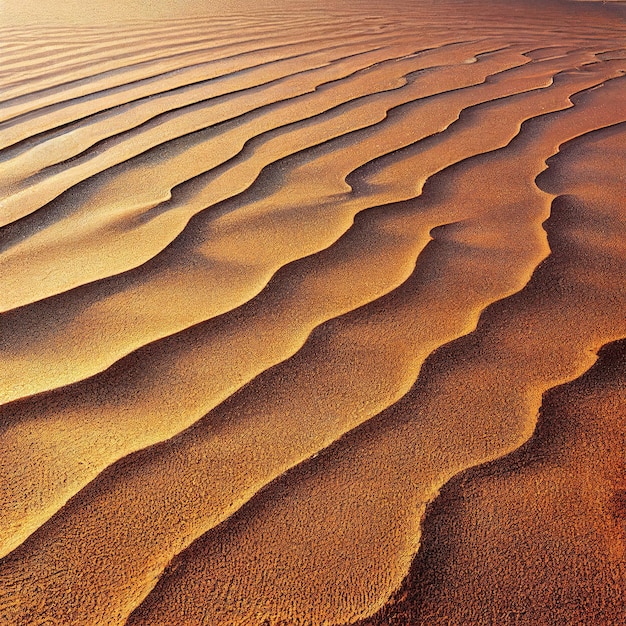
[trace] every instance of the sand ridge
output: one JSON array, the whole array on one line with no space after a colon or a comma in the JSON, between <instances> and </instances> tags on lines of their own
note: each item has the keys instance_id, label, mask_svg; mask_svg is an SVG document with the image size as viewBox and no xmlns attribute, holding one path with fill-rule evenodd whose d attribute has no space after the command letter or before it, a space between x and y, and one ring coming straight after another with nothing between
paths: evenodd
<instances>
[{"instance_id":1,"label":"sand ridge","mask_svg":"<svg viewBox=\"0 0 626 626\"><path fill-rule=\"evenodd\" d=\"M257 6L226 13L96 23L20 23L3 28L0 109L0 448L0 624L230 624L234 626L316 624L544 623L549 606L563 622L620 620L624 546L619 530L623 370L618 365L625 334L623 184L626 65L623 22L613 8L562 3L477 2L397 3L390 7L293 3L291 13ZM568 532L588 537L587 523L598 539L566 548ZM554 565L554 577L541 570L542 554ZM520 588L540 587L538 603ZM567 508L577 489L583 503ZM602 465L592 466L593 451L603 455ZM526 494L523 508L510 491ZM524 548L524 558L502 558Z\"/></svg>"}]
</instances>

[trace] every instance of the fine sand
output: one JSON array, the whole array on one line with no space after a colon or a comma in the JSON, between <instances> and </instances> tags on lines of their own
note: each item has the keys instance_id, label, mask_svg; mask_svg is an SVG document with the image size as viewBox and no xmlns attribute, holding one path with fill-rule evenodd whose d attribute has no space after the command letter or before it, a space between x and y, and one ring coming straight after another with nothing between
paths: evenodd
<instances>
[{"instance_id":1,"label":"fine sand","mask_svg":"<svg viewBox=\"0 0 626 626\"><path fill-rule=\"evenodd\" d=\"M29 7L9 0L0 33L0 625L228 626L616 625L626 622L626 12L618 2L402 0L388 6L370 0L231 4L165 0L152 12L141 2L121 0L106 12L100 4Z\"/></svg>"}]
</instances>

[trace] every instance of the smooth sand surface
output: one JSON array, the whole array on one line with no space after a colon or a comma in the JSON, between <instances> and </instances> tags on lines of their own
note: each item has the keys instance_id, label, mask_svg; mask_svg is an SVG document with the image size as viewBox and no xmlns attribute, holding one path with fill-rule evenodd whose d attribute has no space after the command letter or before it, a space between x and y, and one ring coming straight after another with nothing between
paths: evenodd
<instances>
[{"instance_id":1,"label":"smooth sand surface","mask_svg":"<svg viewBox=\"0 0 626 626\"><path fill-rule=\"evenodd\" d=\"M0 515L0 624L294 626L476 624L620 624L626 622L625 461L626 339L626 20L618 3L548 2L398 2L386 8L370 2L239 4L164 1L152 10L130 0L104 7L94 2L72 16L71 5L31 7L7 0L0 30Z\"/></svg>"}]
</instances>

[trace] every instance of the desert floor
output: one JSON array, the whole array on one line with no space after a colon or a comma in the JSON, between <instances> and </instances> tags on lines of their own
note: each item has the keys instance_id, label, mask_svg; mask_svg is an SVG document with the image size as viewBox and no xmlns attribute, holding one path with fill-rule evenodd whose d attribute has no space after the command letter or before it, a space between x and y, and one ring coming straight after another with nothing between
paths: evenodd
<instances>
[{"instance_id":1,"label":"desert floor","mask_svg":"<svg viewBox=\"0 0 626 626\"><path fill-rule=\"evenodd\" d=\"M1 626L323 626L626 625L626 7L617 2L479 0L218 2L8 2L0 2L0 622Z\"/></svg>"}]
</instances>

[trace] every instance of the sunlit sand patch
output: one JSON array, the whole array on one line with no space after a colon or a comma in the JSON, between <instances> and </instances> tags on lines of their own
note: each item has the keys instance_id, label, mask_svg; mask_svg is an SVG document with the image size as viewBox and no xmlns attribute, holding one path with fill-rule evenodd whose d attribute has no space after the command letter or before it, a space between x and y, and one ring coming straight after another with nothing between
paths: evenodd
<instances>
[{"instance_id":1,"label":"sunlit sand patch","mask_svg":"<svg viewBox=\"0 0 626 626\"><path fill-rule=\"evenodd\" d=\"M623 415L626 258L623 187L626 62L624 11L617 2L488 2L305 3L164 1L150 6L136 0L104 4L0 2L0 275L0 624L216 624L227 626L485 624L608 623L624 621L623 442Z\"/></svg>"}]
</instances>

